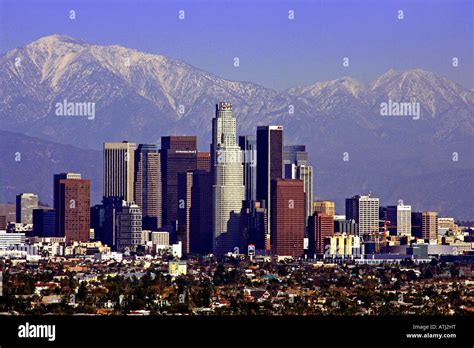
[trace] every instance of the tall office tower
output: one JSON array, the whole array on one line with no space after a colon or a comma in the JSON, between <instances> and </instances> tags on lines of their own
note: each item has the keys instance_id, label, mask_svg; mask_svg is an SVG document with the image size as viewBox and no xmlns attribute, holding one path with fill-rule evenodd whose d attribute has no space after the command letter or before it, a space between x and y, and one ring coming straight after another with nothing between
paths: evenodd
<instances>
[{"instance_id":1,"label":"tall office tower","mask_svg":"<svg viewBox=\"0 0 474 348\"><path fill-rule=\"evenodd\" d=\"M178 206L178 173L184 173L188 171L196 170L197 166L197 140L196 136L167 136L161 138L161 151L160 149L161 159L162 187L162 200L163 222L162 226L176 226Z\"/></svg>"},{"instance_id":2,"label":"tall office tower","mask_svg":"<svg viewBox=\"0 0 474 348\"><path fill-rule=\"evenodd\" d=\"M104 143L104 164L103 162L104 170L103 174L104 176L103 184L104 190L104 197L112 197L110 196L121 197L127 201L134 201L134 183L135 161L135 156L136 144L125 141L121 143Z\"/></svg>"},{"instance_id":3,"label":"tall office tower","mask_svg":"<svg viewBox=\"0 0 474 348\"><path fill-rule=\"evenodd\" d=\"M402 201L398 205L394 206L387 206L385 214L388 221L388 229L391 235L404 236L411 236L411 205L404 205Z\"/></svg>"},{"instance_id":4,"label":"tall office tower","mask_svg":"<svg viewBox=\"0 0 474 348\"><path fill-rule=\"evenodd\" d=\"M271 250L274 255L302 257L305 232L305 218L304 207L305 203L304 194L304 186L303 181L290 179L278 179L272 181L271 190L271 207L272 211L271 220L271 234L270 238L271 244Z\"/></svg>"},{"instance_id":5,"label":"tall office tower","mask_svg":"<svg viewBox=\"0 0 474 348\"><path fill-rule=\"evenodd\" d=\"M33 209L33 236L44 237L56 237L57 235L55 228L56 215L54 210L50 208L43 208L39 209Z\"/></svg>"},{"instance_id":6,"label":"tall office tower","mask_svg":"<svg viewBox=\"0 0 474 348\"><path fill-rule=\"evenodd\" d=\"M214 180L213 189L213 228L214 234L213 251L217 254L221 254L232 251L239 246L240 228L240 214L245 193L245 188L243 184L243 166L241 158L242 152L236 141L236 120L233 116L232 111L232 104L224 102L220 102L216 107L216 116L213 120L212 125L212 131L213 137L211 147L214 152L210 155L213 159L213 176Z\"/></svg>"},{"instance_id":7,"label":"tall office tower","mask_svg":"<svg viewBox=\"0 0 474 348\"><path fill-rule=\"evenodd\" d=\"M241 214L241 246L242 250L245 250L249 244L253 244L257 250L266 250L266 237L268 228L267 209L261 206L260 202L256 201L246 200L244 203Z\"/></svg>"},{"instance_id":8,"label":"tall office tower","mask_svg":"<svg viewBox=\"0 0 474 348\"><path fill-rule=\"evenodd\" d=\"M295 179L302 180L304 184L305 200L305 223L307 226L307 219L312 215L313 211L313 167L309 165L298 165L296 169L296 175Z\"/></svg>"},{"instance_id":9,"label":"tall office tower","mask_svg":"<svg viewBox=\"0 0 474 348\"><path fill-rule=\"evenodd\" d=\"M242 151L243 155L242 157L244 166L243 177L245 189L245 201L256 201L257 179L257 154L257 147L256 136L239 136L239 145Z\"/></svg>"},{"instance_id":10,"label":"tall office tower","mask_svg":"<svg viewBox=\"0 0 474 348\"><path fill-rule=\"evenodd\" d=\"M116 236L117 250L122 252L127 250L132 251L136 251L142 240L142 215L141 210L138 205L131 202L124 201L120 211L116 212Z\"/></svg>"},{"instance_id":11,"label":"tall office tower","mask_svg":"<svg viewBox=\"0 0 474 348\"><path fill-rule=\"evenodd\" d=\"M288 146L284 146L283 151L284 178L291 179L296 179L303 180L305 191L305 206L306 226L307 224L307 219L313 214L313 167L308 164L308 155L304 145L290 145Z\"/></svg>"},{"instance_id":12,"label":"tall office tower","mask_svg":"<svg viewBox=\"0 0 474 348\"><path fill-rule=\"evenodd\" d=\"M426 240L437 240L438 232L438 212L427 211L426 212L422 212L422 238Z\"/></svg>"},{"instance_id":13,"label":"tall office tower","mask_svg":"<svg viewBox=\"0 0 474 348\"><path fill-rule=\"evenodd\" d=\"M422 231L422 212L412 212L411 215L411 221L412 235L416 238L421 239L423 238Z\"/></svg>"},{"instance_id":14,"label":"tall office tower","mask_svg":"<svg viewBox=\"0 0 474 348\"><path fill-rule=\"evenodd\" d=\"M335 202L331 201L314 201L313 204L313 212L323 212L329 215L335 216Z\"/></svg>"},{"instance_id":15,"label":"tall office tower","mask_svg":"<svg viewBox=\"0 0 474 348\"><path fill-rule=\"evenodd\" d=\"M117 224L117 217L119 212L121 212L124 204L122 197L104 197L102 207L96 208L100 210L92 215L93 221L93 226L95 233L95 239L98 240L116 250L117 250L117 241L118 237Z\"/></svg>"},{"instance_id":16,"label":"tall office tower","mask_svg":"<svg viewBox=\"0 0 474 348\"><path fill-rule=\"evenodd\" d=\"M334 216L327 214L323 212L315 212L309 219L308 229L309 249L310 254L324 255L325 249L325 239L334 235Z\"/></svg>"},{"instance_id":17,"label":"tall office tower","mask_svg":"<svg viewBox=\"0 0 474 348\"><path fill-rule=\"evenodd\" d=\"M88 241L90 229L90 180L86 179L82 179L80 174L70 173L54 174L54 204L56 216L56 232L58 236L65 237L67 242L72 241Z\"/></svg>"},{"instance_id":18,"label":"tall office tower","mask_svg":"<svg viewBox=\"0 0 474 348\"><path fill-rule=\"evenodd\" d=\"M283 126L259 126L257 129L257 200L261 202L267 209L267 218L272 221L271 191L271 184L272 180L281 179L283 170ZM271 235L272 224L270 224L268 233Z\"/></svg>"},{"instance_id":19,"label":"tall office tower","mask_svg":"<svg viewBox=\"0 0 474 348\"><path fill-rule=\"evenodd\" d=\"M296 167L299 165L309 165L308 159L308 155L305 145L285 145L283 148L283 164L284 178L292 179L296 179Z\"/></svg>"},{"instance_id":20,"label":"tall office tower","mask_svg":"<svg viewBox=\"0 0 474 348\"><path fill-rule=\"evenodd\" d=\"M182 241L182 252L186 254L190 253L190 211L193 204L192 195L193 175L193 171L189 171L187 172L178 174L178 210L177 214L178 220L178 241Z\"/></svg>"},{"instance_id":21,"label":"tall office tower","mask_svg":"<svg viewBox=\"0 0 474 348\"><path fill-rule=\"evenodd\" d=\"M363 196L357 195L346 199L346 219L350 220L353 219L358 225L358 235L365 241L375 241L379 234L379 198L371 197L370 194L367 196Z\"/></svg>"},{"instance_id":22,"label":"tall office tower","mask_svg":"<svg viewBox=\"0 0 474 348\"><path fill-rule=\"evenodd\" d=\"M190 251L191 253L206 254L211 253L213 249L213 226L212 221L213 217L212 200L212 184L213 184L211 172L198 170L193 172L192 180L191 197L192 204L190 208L190 227L189 231Z\"/></svg>"},{"instance_id":23,"label":"tall office tower","mask_svg":"<svg viewBox=\"0 0 474 348\"><path fill-rule=\"evenodd\" d=\"M210 172L211 170L211 157L210 152L198 152L197 155L197 170L200 170Z\"/></svg>"},{"instance_id":24,"label":"tall office tower","mask_svg":"<svg viewBox=\"0 0 474 348\"><path fill-rule=\"evenodd\" d=\"M31 224L33 223L33 209L38 209L38 195L31 193L22 193L16 196L16 223Z\"/></svg>"},{"instance_id":25,"label":"tall office tower","mask_svg":"<svg viewBox=\"0 0 474 348\"><path fill-rule=\"evenodd\" d=\"M134 202L142 209L143 229L156 230L161 227L162 213L162 196L161 167L160 154L157 145L153 144L139 144L135 154L135 171Z\"/></svg>"}]
</instances>

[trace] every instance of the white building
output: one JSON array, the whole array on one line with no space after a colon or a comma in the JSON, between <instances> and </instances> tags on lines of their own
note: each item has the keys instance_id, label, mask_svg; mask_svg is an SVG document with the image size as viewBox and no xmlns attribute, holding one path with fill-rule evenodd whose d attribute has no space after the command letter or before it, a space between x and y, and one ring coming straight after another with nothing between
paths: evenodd
<instances>
[{"instance_id":1,"label":"white building","mask_svg":"<svg viewBox=\"0 0 474 348\"><path fill-rule=\"evenodd\" d=\"M213 137L211 157L213 161L212 165L213 175L213 233L214 231L213 250L215 254L222 254L231 251L239 245L240 229L240 213L245 195L245 188L243 184L243 175L242 152L236 141L236 119L233 117L231 104L222 102L217 105L216 116L213 120L212 127Z\"/></svg>"},{"instance_id":2,"label":"white building","mask_svg":"<svg viewBox=\"0 0 474 348\"><path fill-rule=\"evenodd\" d=\"M25 233L9 233L5 231L0 231L0 249L4 250L8 249L12 246L19 245L21 245L25 243Z\"/></svg>"},{"instance_id":3,"label":"white building","mask_svg":"<svg viewBox=\"0 0 474 348\"><path fill-rule=\"evenodd\" d=\"M358 225L358 235L364 240L374 240L379 233L379 198L372 197L370 194L367 196L356 195L351 198L346 199L346 218L349 220L353 219Z\"/></svg>"}]
</instances>

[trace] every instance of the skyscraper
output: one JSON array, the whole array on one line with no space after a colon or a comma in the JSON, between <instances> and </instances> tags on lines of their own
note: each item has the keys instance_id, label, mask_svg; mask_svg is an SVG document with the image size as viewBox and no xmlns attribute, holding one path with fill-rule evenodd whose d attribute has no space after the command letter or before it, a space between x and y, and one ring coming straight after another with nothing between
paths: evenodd
<instances>
[{"instance_id":1,"label":"skyscraper","mask_svg":"<svg viewBox=\"0 0 474 348\"><path fill-rule=\"evenodd\" d=\"M187 172L178 174L178 211L177 215L178 219L178 241L182 241L182 251L186 254L190 252L190 223L191 225L190 216L191 208L194 203L192 199L193 175L193 171L189 171Z\"/></svg>"},{"instance_id":2,"label":"skyscraper","mask_svg":"<svg viewBox=\"0 0 474 348\"><path fill-rule=\"evenodd\" d=\"M39 209L33 209L33 236L46 237L56 237L57 235L55 228L56 215L54 210L50 208L43 208Z\"/></svg>"},{"instance_id":3,"label":"skyscraper","mask_svg":"<svg viewBox=\"0 0 474 348\"><path fill-rule=\"evenodd\" d=\"M167 136L161 138L161 148L160 152L161 156L162 188L163 226L170 225L174 226L177 220L178 202L178 173L184 173L188 171L196 170L197 166L197 140L196 136Z\"/></svg>"},{"instance_id":4,"label":"skyscraper","mask_svg":"<svg viewBox=\"0 0 474 348\"><path fill-rule=\"evenodd\" d=\"M139 144L135 156L135 174L134 201L140 208L142 212L143 226L146 229L156 230L162 226L162 191L160 154L157 145L153 144Z\"/></svg>"},{"instance_id":5,"label":"skyscraper","mask_svg":"<svg viewBox=\"0 0 474 348\"><path fill-rule=\"evenodd\" d=\"M422 212L422 238L426 240L437 240L438 230L438 214L437 212L429 211L424 211L426 212Z\"/></svg>"},{"instance_id":6,"label":"skyscraper","mask_svg":"<svg viewBox=\"0 0 474 348\"><path fill-rule=\"evenodd\" d=\"M404 205L402 201L398 205L394 206L387 206L386 211L386 216L389 223L389 230L391 235L404 236L411 236L411 205Z\"/></svg>"},{"instance_id":7,"label":"skyscraper","mask_svg":"<svg viewBox=\"0 0 474 348\"><path fill-rule=\"evenodd\" d=\"M240 213L245 195L243 183L243 177L242 152L236 141L236 120L233 116L232 111L232 106L230 103L222 102L216 105L216 116L213 120L212 125L212 131L213 137L211 147L212 151L211 156L213 160L213 225L214 237L213 250L215 254L220 254L232 251L239 246L240 226Z\"/></svg>"},{"instance_id":8,"label":"skyscraper","mask_svg":"<svg viewBox=\"0 0 474 348\"><path fill-rule=\"evenodd\" d=\"M284 146L283 153L284 174L284 178L291 179L298 179L304 181L305 197L305 207L306 225L307 223L307 219L313 214L313 167L308 164L308 154L304 145L290 145L288 146Z\"/></svg>"},{"instance_id":9,"label":"skyscraper","mask_svg":"<svg viewBox=\"0 0 474 348\"><path fill-rule=\"evenodd\" d=\"M201 152L201 151L197 153L197 169L200 170L210 172L211 170L211 159L210 152Z\"/></svg>"},{"instance_id":10,"label":"skyscraper","mask_svg":"<svg viewBox=\"0 0 474 348\"><path fill-rule=\"evenodd\" d=\"M358 224L358 235L365 241L375 241L377 236L379 235L379 198L371 197L370 194L367 196L363 196L357 195L346 199L346 219L350 220L352 219Z\"/></svg>"},{"instance_id":11,"label":"skyscraper","mask_svg":"<svg viewBox=\"0 0 474 348\"><path fill-rule=\"evenodd\" d=\"M314 254L323 255L325 252L325 239L334 235L334 216L327 214L323 212L315 212L309 219L308 228L309 250L310 255Z\"/></svg>"},{"instance_id":12,"label":"skyscraper","mask_svg":"<svg viewBox=\"0 0 474 348\"><path fill-rule=\"evenodd\" d=\"M331 201L314 201L313 204L313 212L323 212L329 215L335 216L335 202Z\"/></svg>"},{"instance_id":13,"label":"skyscraper","mask_svg":"<svg viewBox=\"0 0 474 348\"><path fill-rule=\"evenodd\" d=\"M270 222L272 220L271 213L272 208L271 203L271 184L272 180L281 179L283 170L283 126L259 126L257 129L257 200L263 203L266 208L267 206L267 216ZM270 224L269 233L271 234L272 223Z\"/></svg>"},{"instance_id":14,"label":"skyscraper","mask_svg":"<svg viewBox=\"0 0 474 348\"><path fill-rule=\"evenodd\" d=\"M271 207L272 211L271 220L271 234L270 238L272 254L276 255L285 256L302 257L305 231L305 219L304 206L305 202L304 195L304 186L303 181L290 179L278 179L272 181L271 190Z\"/></svg>"},{"instance_id":15,"label":"skyscraper","mask_svg":"<svg viewBox=\"0 0 474 348\"><path fill-rule=\"evenodd\" d=\"M123 201L122 209L116 214L117 238L117 250L122 252L127 250L136 251L138 246L141 244L142 236L142 217L141 210L138 205L137 205L132 202Z\"/></svg>"},{"instance_id":16,"label":"skyscraper","mask_svg":"<svg viewBox=\"0 0 474 348\"><path fill-rule=\"evenodd\" d=\"M54 175L54 204L56 216L56 232L58 236L65 237L67 242L74 241L88 241L90 229L90 180L86 179L82 179L80 174L70 173L62 173Z\"/></svg>"},{"instance_id":17,"label":"skyscraper","mask_svg":"<svg viewBox=\"0 0 474 348\"><path fill-rule=\"evenodd\" d=\"M268 229L267 210L257 201L246 200L244 203L241 214L241 248L245 249L250 244L254 244L257 250L266 250L266 238Z\"/></svg>"},{"instance_id":18,"label":"skyscraper","mask_svg":"<svg viewBox=\"0 0 474 348\"><path fill-rule=\"evenodd\" d=\"M130 202L134 200L134 184L135 162L135 156L136 144L125 141L121 143L104 143L104 173L103 171L104 179L104 197L109 197L113 196L118 197L123 197L123 199Z\"/></svg>"},{"instance_id":19,"label":"skyscraper","mask_svg":"<svg viewBox=\"0 0 474 348\"><path fill-rule=\"evenodd\" d=\"M285 145L283 149L283 154L284 178L292 179L296 179L296 167L299 165L309 165L308 159L308 155L305 145Z\"/></svg>"},{"instance_id":20,"label":"skyscraper","mask_svg":"<svg viewBox=\"0 0 474 348\"><path fill-rule=\"evenodd\" d=\"M205 254L211 253L213 248L213 219L212 198L212 178L211 173L207 171L198 170L193 172L192 179L191 198L192 204L190 208L190 227L189 231L190 251L192 253Z\"/></svg>"},{"instance_id":21,"label":"skyscraper","mask_svg":"<svg viewBox=\"0 0 474 348\"><path fill-rule=\"evenodd\" d=\"M38 195L31 193L22 193L16 196L16 222L24 224L33 224L33 209L38 209Z\"/></svg>"},{"instance_id":22,"label":"skyscraper","mask_svg":"<svg viewBox=\"0 0 474 348\"><path fill-rule=\"evenodd\" d=\"M243 155L243 161L244 171L243 171L245 191L245 201L256 201L257 179L256 155L257 147L256 136L239 136L239 145L242 151Z\"/></svg>"}]
</instances>

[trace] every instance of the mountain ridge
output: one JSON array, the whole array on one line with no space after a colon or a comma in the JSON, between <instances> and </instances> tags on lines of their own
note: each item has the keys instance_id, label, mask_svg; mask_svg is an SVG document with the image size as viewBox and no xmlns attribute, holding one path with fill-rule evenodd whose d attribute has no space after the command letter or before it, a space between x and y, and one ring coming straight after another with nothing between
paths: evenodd
<instances>
[{"instance_id":1,"label":"mountain ridge","mask_svg":"<svg viewBox=\"0 0 474 348\"><path fill-rule=\"evenodd\" d=\"M101 46L64 36L48 36L0 56L0 130L20 131L26 135L86 149L99 149L104 141L160 142L161 135L176 134L194 134L198 136L200 148L208 150L215 103L228 100L233 103L239 134L254 134L257 126L265 124L282 124L285 128L285 144L305 143L315 170L315 196L334 200L343 205L343 198L370 188L384 199L411 197L422 200L420 204L435 209L449 206L448 202L454 202L448 213L462 212L463 217L474 217L472 186L464 173L457 189L449 179L459 171L474 171L474 119L474 92L446 78L422 69L403 71L389 70L366 84L348 76L278 91L250 82L231 81L195 67L181 60L130 49L117 45ZM380 104L390 100L397 102L420 101L421 114L419 121L409 117L381 117ZM54 104L63 100L96 103L95 117L92 121L84 117L57 117ZM433 192L443 186L442 179L451 182L439 202L433 202ZM409 192L413 180L428 198L419 197ZM344 163L342 155L345 151L350 154L350 160ZM458 162L451 159L456 151L459 155ZM20 66L14 66L19 57ZM426 183L422 175L430 178Z\"/></svg>"}]
</instances>

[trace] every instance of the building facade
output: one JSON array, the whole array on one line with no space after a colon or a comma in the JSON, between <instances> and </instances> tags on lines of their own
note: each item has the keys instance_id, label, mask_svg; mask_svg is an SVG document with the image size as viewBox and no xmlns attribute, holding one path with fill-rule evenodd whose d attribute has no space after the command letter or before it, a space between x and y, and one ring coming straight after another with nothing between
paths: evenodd
<instances>
[{"instance_id":1,"label":"building facade","mask_svg":"<svg viewBox=\"0 0 474 348\"><path fill-rule=\"evenodd\" d=\"M88 241L90 237L90 180L86 179L82 179L80 174L72 173L62 173L54 175L54 203L56 218L56 232L59 237L66 237L66 242L77 241Z\"/></svg>"},{"instance_id":2,"label":"building facade","mask_svg":"<svg viewBox=\"0 0 474 348\"><path fill-rule=\"evenodd\" d=\"M135 153L138 146L134 143L130 143L125 141L121 143L104 143L103 152L103 173L104 177L103 182L103 197L121 197L127 201L133 201L135 198L134 194L135 164Z\"/></svg>"},{"instance_id":3,"label":"building facade","mask_svg":"<svg viewBox=\"0 0 474 348\"><path fill-rule=\"evenodd\" d=\"M24 224L33 224L33 209L38 209L38 195L31 193L22 193L16 196L16 222Z\"/></svg>"},{"instance_id":4,"label":"building facade","mask_svg":"<svg viewBox=\"0 0 474 348\"><path fill-rule=\"evenodd\" d=\"M139 144L135 156L134 202L139 206L142 211L143 221L143 228L155 230L162 226L162 196L161 165L160 154L157 145L153 144Z\"/></svg>"},{"instance_id":5,"label":"building facade","mask_svg":"<svg viewBox=\"0 0 474 348\"><path fill-rule=\"evenodd\" d=\"M232 251L239 246L240 228L240 214L243 200L245 199L245 188L243 184L243 175L242 152L240 148L237 144L236 133L236 120L233 116L232 111L232 105L229 103L222 102L216 105L216 117L213 119L212 128L213 137L211 147L215 151L211 156L213 159L213 176L214 180L213 189L213 229L214 233L213 250L215 254L221 254Z\"/></svg>"},{"instance_id":6,"label":"building facade","mask_svg":"<svg viewBox=\"0 0 474 348\"><path fill-rule=\"evenodd\" d=\"M350 198L346 199L346 219L355 221L358 226L358 235L365 241L375 241L379 236L379 199L371 196L372 195L364 196L357 195Z\"/></svg>"},{"instance_id":7,"label":"building facade","mask_svg":"<svg viewBox=\"0 0 474 348\"><path fill-rule=\"evenodd\" d=\"M271 192L271 208L273 212L271 218L271 233L270 238L272 254L282 256L302 257L305 232L305 213L304 208L305 204L304 187L303 181L291 179L278 179L272 181Z\"/></svg>"}]
</instances>

